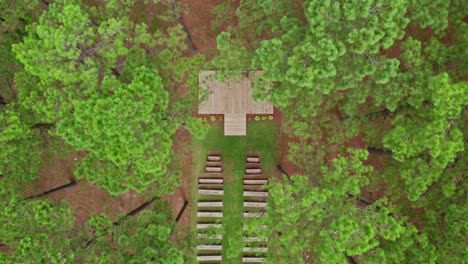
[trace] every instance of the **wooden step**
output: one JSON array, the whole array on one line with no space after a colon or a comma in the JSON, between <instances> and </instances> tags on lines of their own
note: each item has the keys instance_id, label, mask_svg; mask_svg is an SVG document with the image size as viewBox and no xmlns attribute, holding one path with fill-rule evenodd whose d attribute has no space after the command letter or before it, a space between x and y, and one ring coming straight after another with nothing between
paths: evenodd
<instances>
[{"instance_id":1,"label":"wooden step","mask_svg":"<svg viewBox=\"0 0 468 264\"><path fill-rule=\"evenodd\" d=\"M222 256L220 255L217 255L213 256L197 256L197 261L201 262L208 261L222 261Z\"/></svg>"},{"instance_id":2,"label":"wooden step","mask_svg":"<svg viewBox=\"0 0 468 264\"><path fill-rule=\"evenodd\" d=\"M266 261L266 258L256 257L243 257L242 260L243 263L261 263Z\"/></svg>"},{"instance_id":3,"label":"wooden step","mask_svg":"<svg viewBox=\"0 0 468 264\"><path fill-rule=\"evenodd\" d=\"M221 201L216 201L214 202L198 202L198 207L221 207L223 206L223 202Z\"/></svg>"},{"instance_id":4,"label":"wooden step","mask_svg":"<svg viewBox=\"0 0 468 264\"><path fill-rule=\"evenodd\" d=\"M218 229L222 227L222 224L197 224L197 229L206 229L213 228Z\"/></svg>"},{"instance_id":5,"label":"wooden step","mask_svg":"<svg viewBox=\"0 0 468 264\"><path fill-rule=\"evenodd\" d=\"M243 182L244 185L264 185L268 184L268 180L256 180L244 179Z\"/></svg>"},{"instance_id":6,"label":"wooden step","mask_svg":"<svg viewBox=\"0 0 468 264\"><path fill-rule=\"evenodd\" d=\"M200 217L222 217L223 215L223 213L221 212L197 212L197 216Z\"/></svg>"},{"instance_id":7,"label":"wooden step","mask_svg":"<svg viewBox=\"0 0 468 264\"><path fill-rule=\"evenodd\" d=\"M265 208L266 207L268 203L264 202L243 202L243 206L246 207L263 208Z\"/></svg>"},{"instance_id":8,"label":"wooden step","mask_svg":"<svg viewBox=\"0 0 468 264\"><path fill-rule=\"evenodd\" d=\"M222 245L198 245L197 248L197 250L206 250L217 251L221 251L222 249Z\"/></svg>"},{"instance_id":9,"label":"wooden step","mask_svg":"<svg viewBox=\"0 0 468 264\"><path fill-rule=\"evenodd\" d=\"M268 192L264 191L263 192L261 191L244 191L243 194L243 196L252 197L268 197Z\"/></svg>"},{"instance_id":10,"label":"wooden step","mask_svg":"<svg viewBox=\"0 0 468 264\"><path fill-rule=\"evenodd\" d=\"M199 194L204 195L223 195L224 193L224 191L222 190L211 190L203 189L199 189Z\"/></svg>"},{"instance_id":11,"label":"wooden step","mask_svg":"<svg viewBox=\"0 0 468 264\"><path fill-rule=\"evenodd\" d=\"M207 178L209 179L204 178L200 178L198 182L200 183L198 184L223 184L223 179L221 179L223 178L219 179Z\"/></svg>"},{"instance_id":12,"label":"wooden step","mask_svg":"<svg viewBox=\"0 0 468 264\"><path fill-rule=\"evenodd\" d=\"M243 250L244 253L252 252L253 253L264 252L262 253L268 252L268 248L266 247L244 247Z\"/></svg>"}]
</instances>

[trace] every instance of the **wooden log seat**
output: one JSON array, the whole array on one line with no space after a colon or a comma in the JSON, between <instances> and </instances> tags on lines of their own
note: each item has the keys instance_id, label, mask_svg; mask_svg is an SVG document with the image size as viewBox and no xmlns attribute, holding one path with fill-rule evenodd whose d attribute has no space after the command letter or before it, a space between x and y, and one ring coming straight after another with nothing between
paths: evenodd
<instances>
[{"instance_id":1,"label":"wooden log seat","mask_svg":"<svg viewBox=\"0 0 468 264\"><path fill-rule=\"evenodd\" d=\"M223 206L223 202L221 201L207 202L203 201L205 202L198 202L198 207L221 207Z\"/></svg>"},{"instance_id":2,"label":"wooden log seat","mask_svg":"<svg viewBox=\"0 0 468 264\"><path fill-rule=\"evenodd\" d=\"M207 157L207 161L210 162L220 162L221 160L221 156L217 155L208 155Z\"/></svg>"},{"instance_id":3,"label":"wooden log seat","mask_svg":"<svg viewBox=\"0 0 468 264\"><path fill-rule=\"evenodd\" d=\"M200 262L205 262L218 261L222 261L222 256L220 255L213 256L209 255L211 256L197 256L197 261Z\"/></svg>"},{"instance_id":4,"label":"wooden log seat","mask_svg":"<svg viewBox=\"0 0 468 264\"><path fill-rule=\"evenodd\" d=\"M203 178L200 178L199 180L199 184L221 184L223 183L223 179L219 179L205 178L207 179Z\"/></svg>"},{"instance_id":5,"label":"wooden log seat","mask_svg":"<svg viewBox=\"0 0 468 264\"><path fill-rule=\"evenodd\" d=\"M265 208L267 204L266 202L245 202L244 201L243 206L246 207L263 208Z\"/></svg>"},{"instance_id":6,"label":"wooden log seat","mask_svg":"<svg viewBox=\"0 0 468 264\"><path fill-rule=\"evenodd\" d=\"M222 245L198 245L197 248L197 250L204 250L217 251L221 251L222 249Z\"/></svg>"},{"instance_id":7,"label":"wooden log seat","mask_svg":"<svg viewBox=\"0 0 468 264\"><path fill-rule=\"evenodd\" d=\"M243 194L243 196L250 197L268 197L268 192L264 191L244 191Z\"/></svg>"},{"instance_id":8,"label":"wooden log seat","mask_svg":"<svg viewBox=\"0 0 468 264\"><path fill-rule=\"evenodd\" d=\"M254 180L248 179L244 180L243 179L243 184L246 185L264 185L268 184L268 180L258 180L252 179Z\"/></svg>"},{"instance_id":9,"label":"wooden log seat","mask_svg":"<svg viewBox=\"0 0 468 264\"><path fill-rule=\"evenodd\" d=\"M246 159L246 163L260 163L260 158L258 157L247 157Z\"/></svg>"},{"instance_id":10,"label":"wooden log seat","mask_svg":"<svg viewBox=\"0 0 468 264\"><path fill-rule=\"evenodd\" d=\"M222 172L222 167L220 166L206 166L205 168L205 172L210 173L218 173Z\"/></svg>"},{"instance_id":11,"label":"wooden log seat","mask_svg":"<svg viewBox=\"0 0 468 264\"><path fill-rule=\"evenodd\" d=\"M249 168L245 169L245 174L261 174L262 170L259 168Z\"/></svg>"},{"instance_id":12,"label":"wooden log seat","mask_svg":"<svg viewBox=\"0 0 468 264\"><path fill-rule=\"evenodd\" d=\"M200 217L216 217L216 218L224 216L222 212L197 212L197 216Z\"/></svg>"},{"instance_id":13,"label":"wooden log seat","mask_svg":"<svg viewBox=\"0 0 468 264\"><path fill-rule=\"evenodd\" d=\"M199 192L199 194L204 195L223 195L224 193L224 191L222 190L212 190L200 189Z\"/></svg>"}]
</instances>

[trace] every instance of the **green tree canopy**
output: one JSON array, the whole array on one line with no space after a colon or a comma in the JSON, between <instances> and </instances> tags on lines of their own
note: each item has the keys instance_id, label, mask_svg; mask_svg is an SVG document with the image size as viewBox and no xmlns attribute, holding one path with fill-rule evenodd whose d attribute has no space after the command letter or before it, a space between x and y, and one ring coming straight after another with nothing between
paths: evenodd
<instances>
[{"instance_id":1,"label":"green tree canopy","mask_svg":"<svg viewBox=\"0 0 468 264\"><path fill-rule=\"evenodd\" d=\"M133 189L141 193L154 183L156 194L168 193L178 181L176 173L166 173L172 157L172 141L175 131L190 119L190 111L195 93L197 69L203 61L202 55L186 58L182 55L184 34L179 26L171 27L165 32L148 33L145 23L138 24L131 21L127 14L133 5L132 1L109 1L105 7L90 8L72 0L60 0L50 4L48 10L36 22L26 27L27 35L22 42L13 46L17 58L24 66L24 71L17 73L16 81L20 94L20 99L24 106L32 110L44 122L56 124L57 129L51 132L63 139L76 150L88 151L88 155L77 168L78 177L86 177L92 182L114 195ZM191 122L190 128L197 132L203 124ZM177 89L183 84L189 86L188 92Z\"/></svg>"}]
</instances>

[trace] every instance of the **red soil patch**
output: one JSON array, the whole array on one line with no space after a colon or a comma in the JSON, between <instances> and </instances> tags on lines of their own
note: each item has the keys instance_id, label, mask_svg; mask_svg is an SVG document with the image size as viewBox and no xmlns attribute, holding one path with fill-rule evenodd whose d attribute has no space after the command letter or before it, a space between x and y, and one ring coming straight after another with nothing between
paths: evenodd
<instances>
[{"instance_id":1,"label":"red soil patch","mask_svg":"<svg viewBox=\"0 0 468 264\"><path fill-rule=\"evenodd\" d=\"M62 201L66 202L72 208L75 218L75 224L78 228L82 228L91 215L96 215L102 213L107 214L111 219L115 220L117 216L125 214L136 208L147 200L137 195L137 193L133 191L114 197L110 195L105 191L100 189L84 180L79 180L75 186L55 192L44 197L58 203ZM26 195L31 195L41 193L68 183L74 178L73 171L74 163L78 161L80 153L74 152L61 159L52 162L40 170L40 176L31 187L26 190Z\"/></svg>"},{"instance_id":2,"label":"red soil patch","mask_svg":"<svg viewBox=\"0 0 468 264\"><path fill-rule=\"evenodd\" d=\"M209 56L209 53L213 53L216 49L216 35L211 28L211 24L213 17L211 14L211 10L214 6L223 2L222 0L199 0L195 1L191 0L181 0L182 6L185 9L182 15L184 23L191 37L195 47L199 53L203 53Z\"/></svg>"},{"instance_id":3,"label":"red soil patch","mask_svg":"<svg viewBox=\"0 0 468 264\"><path fill-rule=\"evenodd\" d=\"M276 147L276 153L277 165L280 165L283 170L289 175L295 175L302 174L302 170L296 165L288 158L289 148L289 144L293 142L299 143L298 137L291 136L286 130L281 127L285 118L282 112L278 109L274 107L273 121L276 122L281 129L277 138ZM277 170L275 170L275 174L276 178L281 179L281 173Z\"/></svg>"},{"instance_id":4,"label":"red soil patch","mask_svg":"<svg viewBox=\"0 0 468 264\"><path fill-rule=\"evenodd\" d=\"M172 210L173 217L175 220L183 207L185 201L188 201L189 203L177 224L175 233L174 234L176 239L183 239L190 225L190 203L191 199L190 194L191 166L192 162L191 147L191 135L186 129L179 129L176 133L173 147L176 155L179 159L178 161L180 166L181 178L181 185L174 188L174 193L171 195L165 195L164 197L169 203Z\"/></svg>"}]
</instances>

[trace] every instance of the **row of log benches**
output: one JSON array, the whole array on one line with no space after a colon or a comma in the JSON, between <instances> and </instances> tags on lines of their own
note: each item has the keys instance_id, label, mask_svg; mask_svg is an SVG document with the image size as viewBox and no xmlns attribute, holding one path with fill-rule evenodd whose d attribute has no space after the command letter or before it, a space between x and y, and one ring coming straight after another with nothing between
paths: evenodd
<instances>
[{"instance_id":1,"label":"row of log benches","mask_svg":"<svg viewBox=\"0 0 468 264\"><path fill-rule=\"evenodd\" d=\"M221 220L223 216L222 209L223 204L222 199L219 199L206 201L202 200L197 201L199 210L197 213L198 218L214 218L208 223L197 222L197 238L202 239L215 240L219 240L219 245L202 244L197 246L197 251L217 252L217 254L203 255L197 255L197 262L213 262L222 261L222 257L221 253L222 249L221 241L224 235L220 234L203 234L202 231L213 228L216 229L222 228L222 224L218 223L217 219ZM220 196L224 195L223 185L224 181L221 155L208 155L205 170L206 174L198 179L199 189L198 191L199 195ZM262 170L260 166L260 157L248 156L246 162L245 176L243 180L244 190L243 192L244 200L249 198L266 200L268 196L268 192L263 190L251 190L251 187L259 187L268 184L268 179L262 175ZM266 253L269 249L265 247L243 247L243 254L256 253ZM263 209L267 206L265 201L260 202L244 201L244 208L250 208ZM259 257L243 256L242 263L261 263L267 259ZM259 237L244 237L243 242L260 242L264 243L268 241ZM250 212L244 211L244 217L247 218L263 216L264 212ZM200 208L209 208L209 212L200 211Z\"/></svg>"},{"instance_id":2,"label":"row of log benches","mask_svg":"<svg viewBox=\"0 0 468 264\"><path fill-rule=\"evenodd\" d=\"M197 223L197 238L203 240L208 240L209 243L204 242L196 247L198 253L197 260L199 262L222 262L222 247L221 242L222 238L222 234L206 234L205 232L210 229L214 230L222 228L221 220L223 216L222 208L223 206L222 196L224 195L223 185L224 181L221 155L208 155L207 157L204 176L198 179L199 195L200 195L221 197L218 199L214 199L204 200L199 198L198 203L198 210L197 215L199 220ZM209 222L200 222L200 218L209 219ZM213 245L211 243L219 240L219 244ZM209 211L209 212L202 211L204 210Z\"/></svg>"},{"instance_id":3,"label":"row of log benches","mask_svg":"<svg viewBox=\"0 0 468 264\"><path fill-rule=\"evenodd\" d=\"M268 178L262 174L262 169L259 157L246 157L245 172L243 182L243 207L244 209L243 214L244 218L256 218L264 216L266 207L267 205L268 191L265 191L264 186L268 184ZM246 247L250 250L243 250L243 263L252 262L260 263L266 261L266 257L260 257L268 252L268 248L265 244L268 242L266 238L250 237L249 234L245 234L243 239L247 244L253 242L255 243L255 247ZM253 253L256 257L251 257ZM265 225L263 228L267 228Z\"/></svg>"}]
</instances>

